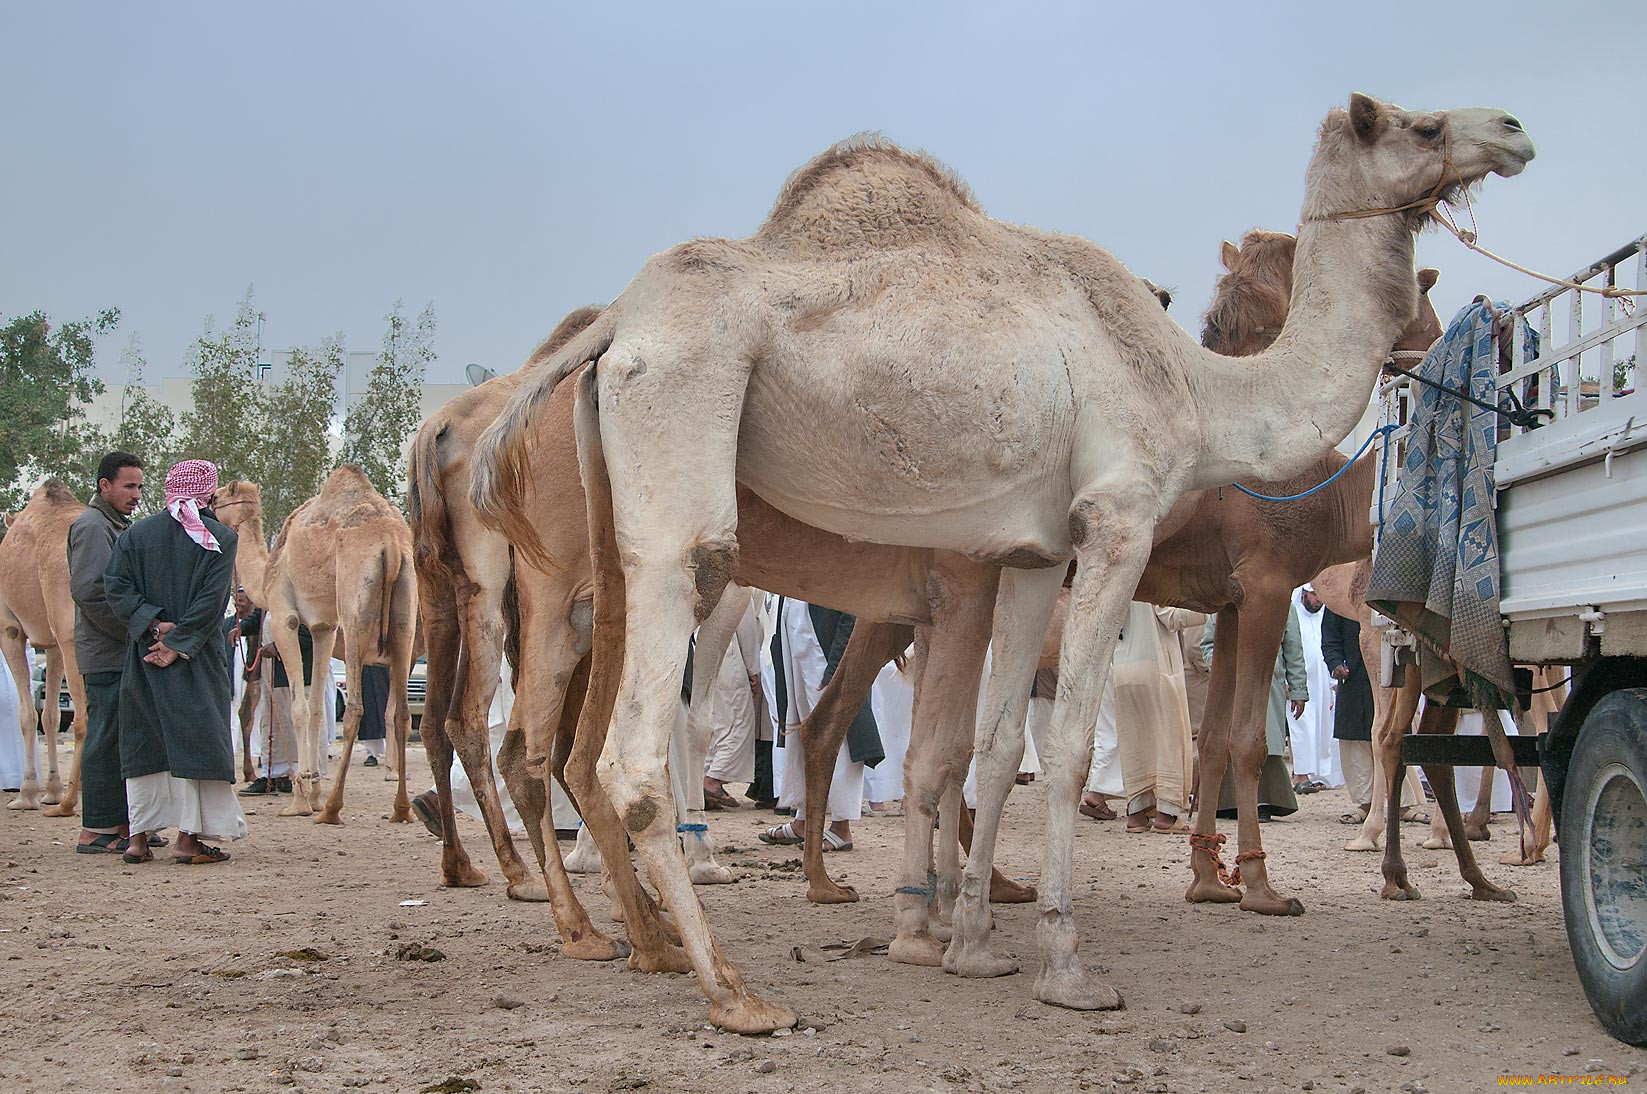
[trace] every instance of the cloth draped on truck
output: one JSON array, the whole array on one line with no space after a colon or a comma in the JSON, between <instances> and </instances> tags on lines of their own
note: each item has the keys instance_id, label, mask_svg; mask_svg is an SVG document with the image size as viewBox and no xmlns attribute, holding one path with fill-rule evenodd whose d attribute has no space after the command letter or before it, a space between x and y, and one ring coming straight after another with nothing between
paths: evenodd
<instances>
[{"instance_id":1,"label":"cloth draped on truck","mask_svg":"<svg viewBox=\"0 0 1647 1094\"><path fill-rule=\"evenodd\" d=\"M1414 383L1414 403L1400 471L1399 490L1384 512L1366 601L1415 635L1433 656L1424 658L1424 690L1433 700L1488 709L1509 709L1516 692L1500 614L1500 570L1493 470L1500 425L1496 380L1499 372L1493 332L1500 315L1509 313L1509 305L1479 300L1460 310L1418 368L1418 375L1489 404L1478 406L1429 384ZM1527 361L1537 357L1538 334L1522 321ZM1465 695L1457 695L1458 676L1463 678Z\"/></svg>"}]
</instances>

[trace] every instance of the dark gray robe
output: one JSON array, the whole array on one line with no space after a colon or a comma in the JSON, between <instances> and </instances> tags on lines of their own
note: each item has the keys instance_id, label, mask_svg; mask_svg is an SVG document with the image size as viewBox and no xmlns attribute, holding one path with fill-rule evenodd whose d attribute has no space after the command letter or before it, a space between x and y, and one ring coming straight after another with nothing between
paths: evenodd
<instances>
[{"instance_id":1,"label":"dark gray robe","mask_svg":"<svg viewBox=\"0 0 1647 1094\"><path fill-rule=\"evenodd\" d=\"M223 667L228 655L222 622L232 588L237 536L203 511L202 520L222 548L216 553L196 545L170 513L163 511L139 521L117 540L103 581L110 608L126 629L127 644L120 696L121 767L128 780L163 771L182 779L233 782L234 758L230 725L231 685ZM177 625L164 642L183 656L162 669L142 661L153 640L149 632L158 621Z\"/></svg>"}]
</instances>

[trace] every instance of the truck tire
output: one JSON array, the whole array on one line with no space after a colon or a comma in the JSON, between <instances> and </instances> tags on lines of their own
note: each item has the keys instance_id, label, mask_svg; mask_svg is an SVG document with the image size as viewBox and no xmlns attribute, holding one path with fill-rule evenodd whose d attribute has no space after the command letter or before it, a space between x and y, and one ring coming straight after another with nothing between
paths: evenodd
<instances>
[{"instance_id":1,"label":"truck tire","mask_svg":"<svg viewBox=\"0 0 1647 1094\"><path fill-rule=\"evenodd\" d=\"M1614 691L1595 705L1583 722L1568 773L1562 812L1560 863L1562 898L1566 928L1579 979L1595 1015L1611 1035L1630 1044L1647 1043L1647 687Z\"/></svg>"}]
</instances>

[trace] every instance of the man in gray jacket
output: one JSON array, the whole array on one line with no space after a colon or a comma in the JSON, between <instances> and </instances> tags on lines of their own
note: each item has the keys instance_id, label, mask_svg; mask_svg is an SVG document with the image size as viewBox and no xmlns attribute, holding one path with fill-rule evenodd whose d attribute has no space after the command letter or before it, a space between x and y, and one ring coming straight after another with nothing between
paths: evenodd
<instances>
[{"instance_id":1,"label":"man in gray jacket","mask_svg":"<svg viewBox=\"0 0 1647 1094\"><path fill-rule=\"evenodd\" d=\"M68 561L72 596L76 602L75 649L88 701L88 726L81 763L82 829L76 847L77 854L124 853L127 849L127 804L118 737L118 699L127 646L126 629L109 609L104 587L104 573L117 537L124 532L141 500L143 477L141 461L130 452L114 451L103 457L98 468L97 495L68 530Z\"/></svg>"}]
</instances>

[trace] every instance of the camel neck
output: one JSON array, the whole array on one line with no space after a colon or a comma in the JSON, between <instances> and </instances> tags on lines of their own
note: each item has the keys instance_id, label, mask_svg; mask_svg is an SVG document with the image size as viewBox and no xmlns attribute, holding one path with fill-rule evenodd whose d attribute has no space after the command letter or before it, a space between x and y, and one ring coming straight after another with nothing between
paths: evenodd
<instances>
[{"instance_id":1,"label":"camel neck","mask_svg":"<svg viewBox=\"0 0 1647 1094\"><path fill-rule=\"evenodd\" d=\"M1343 222L1313 221L1301 227L1295 259L1293 293L1287 320L1272 347L1258 354L1234 360L1202 349L1192 379L1203 432L1195 485L1213 486L1250 478L1271 481L1298 474L1323 456L1349 433L1366 410L1379 370L1397 336L1417 311L1412 234L1404 217L1390 216Z\"/></svg>"}]
</instances>

